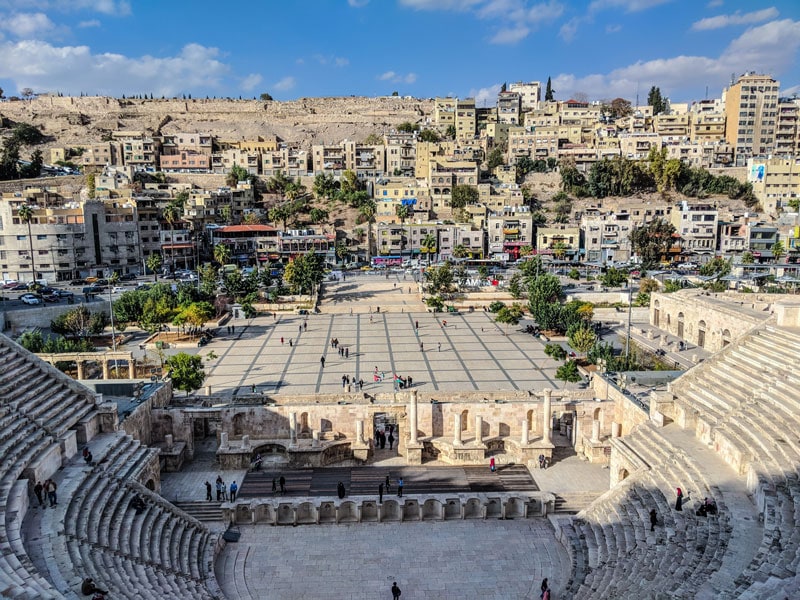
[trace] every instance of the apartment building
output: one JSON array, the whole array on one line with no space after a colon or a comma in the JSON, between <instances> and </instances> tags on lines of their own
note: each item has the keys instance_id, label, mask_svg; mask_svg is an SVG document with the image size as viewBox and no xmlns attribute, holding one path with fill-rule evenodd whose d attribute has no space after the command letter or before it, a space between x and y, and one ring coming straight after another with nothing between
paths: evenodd
<instances>
[{"instance_id":1,"label":"apartment building","mask_svg":"<svg viewBox=\"0 0 800 600\"><path fill-rule=\"evenodd\" d=\"M547 227L538 227L536 230L536 241L535 250L537 254L544 254L553 255L559 259L572 260L577 260L580 254L580 244L581 236L579 227L566 225L556 225Z\"/></svg>"},{"instance_id":2,"label":"apartment building","mask_svg":"<svg viewBox=\"0 0 800 600\"><path fill-rule=\"evenodd\" d=\"M469 99L459 100L456 105L455 114L455 121L456 139L469 140L475 137L477 124L476 117L476 110L474 97Z\"/></svg>"},{"instance_id":3,"label":"apartment building","mask_svg":"<svg viewBox=\"0 0 800 600\"><path fill-rule=\"evenodd\" d=\"M746 73L738 78L737 82L725 91L726 139L735 149L735 166L745 166L750 158L761 156L766 157L774 152L778 110L779 82L770 76L752 73Z\"/></svg>"},{"instance_id":4,"label":"apartment building","mask_svg":"<svg viewBox=\"0 0 800 600\"><path fill-rule=\"evenodd\" d=\"M628 209L604 212L597 208L585 210L581 217L580 227L582 238L582 247L583 257L587 262L607 264L613 262L628 261L632 256L630 234L637 225L636 218Z\"/></svg>"},{"instance_id":5,"label":"apartment building","mask_svg":"<svg viewBox=\"0 0 800 600\"><path fill-rule=\"evenodd\" d=\"M749 160L747 170L748 180L753 186L753 192L766 213L777 216L790 200L800 198L800 157L792 158L777 157L768 159L758 158Z\"/></svg>"},{"instance_id":6,"label":"apartment building","mask_svg":"<svg viewBox=\"0 0 800 600\"><path fill-rule=\"evenodd\" d=\"M384 141L386 160L386 173L393 176L413 176L415 168L417 144L416 133L398 132L394 131L384 135Z\"/></svg>"},{"instance_id":7,"label":"apartment building","mask_svg":"<svg viewBox=\"0 0 800 600\"><path fill-rule=\"evenodd\" d=\"M384 145L365 145L347 140L337 145L312 145L312 169L314 174L325 173L340 175L343 170L353 170L359 178L372 178L386 174L386 154Z\"/></svg>"},{"instance_id":8,"label":"apartment building","mask_svg":"<svg viewBox=\"0 0 800 600\"><path fill-rule=\"evenodd\" d=\"M521 248L526 246L533 248L535 241L535 231L532 214L527 206L508 206L499 211L489 213L486 227L489 258L501 258L505 260L515 260L519 258Z\"/></svg>"},{"instance_id":9,"label":"apartment building","mask_svg":"<svg viewBox=\"0 0 800 600\"><path fill-rule=\"evenodd\" d=\"M684 113L678 114L671 113L656 115L653 120L655 133L661 137L665 143L669 143L682 142L688 139L690 134L690 123L691 119L689 113Z\"/></svg>"},{"instance_id":10,"label":"apartment building","mask_svg":"<svg viewBox=\"0 0 800 600\"><path fill-rule=\"evenodd\" d=\"M231 225L209 229L212 247L218 244L226 244L230 250L231 262L242 266L255 264L264 265L271 261L280 260L280 249L279 230L267 225Z\"/></svg>"},{"instance_id":11,"label":"apartment building","mask_svg":"<svg viewBox=\"0 0 800 600\"><path fill-rule=\"evenodd\" d=\"M448 97L443 98L437 97L434 101L434 124L439 131L444 132L450 127L456 127L456 109L458 102L458 98Z\"/></svg>"},{"instance_id":12,"label":"apartment building","mask_svg":"<svg viewBox=\"0 0 800 600\"><path fill-rule=\"evenodd\" d=\"M162 153L159 157L160 170L163 172L184 173L206 173L211 171L211 166L212 158L210 155L200 154L190 151L180 151L180 152L166 155Z\"/></svg>"},{"instance_id":13,"label":"apartment building","mask_svg":"<svg viewBox=\"0 0 800 600\"><path fill-rule=\"evenodd\" d=\"M521 107L523 111L527 111L537 109L541 100L541 82L535 81L530 82L516 82L508 85L508 91L516 93L520 96Z\"/></svg>"},{"instance_id":14,"label":"apartment building","mask_svg":"<svg viewBox=\"0 0 800 600\"><path fill-rule=\"evenodd\" d=\"M441 161L437 159L431 163L428 181L431 198L431 210L438 215L445 214L450 210L450 201L453 188L457 185L469 185L476 186L479 181L479 169L476 162L463 160L449 160Z\"/></svg>"},{"instance_id":15,"label":"apartment building","mask_svg":"<svg viewBox=\"0 0 800 600\"><path fill-rule=\"evenodd\" d=\"M261 173L262 160L262 156L261 152L236 148L229 148L212 154L210 158L212 172L219 174L224 174L230 172L234 165L244 168L251 175L257 175Z\"/></svg>"},{"instance_id":16,"label":"apartment building","mask_svg":"<svg viewBox=\"0 0 800 600\"><path fill-rule=\"evenodd\" d=\"M397 207L403 205L408 206L411 211L410 219L427 219L431 205L431 201L428 183L424 180L418 180L412 177L388 177L376 179L374 186L374 197L376 204L376 221L385 222L399 222L397 215Z\"/></svg>"},{"instance_id":17,"label":"apartment building","mask_svg":"<svg viewBox=\"0 0 800 600\"><path fill-rule=\"evenodd\" d=\"M748 248L748 242L745 222L743 220L725 221L719 220L719 226L717 248L717 252L727 259L743 254Z\"/></svg>"},{"instance_id":18,"label":"apartment building","mask_svg":"<svg viewBox=\"0 0 800 600\"><path fill-rule=\"evenodd\" d=\"M778 105L778 115L775 139L775 155L786 157L800 157L800 99L795 98L779 98Z\"/></svg>"},{"instance_id":19,"label":"apartment building","mask_svg":"<svg viewBox=\"0 0 800 600\"><path fill-rule=\"evenodd\" d=\"M642 160L647 158L652 147L660 149L663 142L661 136L655 133L624 133L619 136L620 151L622 156L629 159Z\"/></svg>"},{"instance_id":20,"label":"apartment building","mask_svg":"<svg viewBox=\"0 0 800 600\"><path fill-rule=\"evenodd\" d=\"M130 131L115 131L111 133L112 141L120 141L123 163L126 166L132 167L134 171L144 171L153 172L157 170L159 166L160 144L159 140L148 135L144 132Z\"/></svg>"},{"instance_id":21,"label":"apartment building","mask_svg":"<svg viewBox=\"0 0 800 600\"><path fill-rule=\"evenodd\" d=\"M497 106L497 121L501 123L506 123L512 125L516 125L521 123L521 116L522 110L521 101L521 97L519 93L508 91L498 93Z\"/></svg>"},{"instance_id":22,"label":"apartment building","mask_svg":"<svg viewBox=\"0 0 800 600\"><path fill-rule=\"evenodd\" d=\"M713 257L717 246L718 220L719 216L717 208L709 204L700 203L696 204L690 204L683 200L672 209L670 216L670 220L681 240L681 254L684 259L696 262L706 262Z\"/></svg>"},{"instance_id":23,"label":"apartment building","mask_svg":"<svg viewBox=\"0 0 800 600\"><path fill-rule=\"evenodd\" d=\"M466 250L469 257L479 259L484 257L484 231L473 229L469 224L448 224L419 222L401 224L377 223L375 229L376 256L401 256L414 257L418 256L431 261L452 259L454 248L461 246ZM430 240L430 236L437 240L434 247L427 246L426 241Z\"/></svg>"},{"instance_id":24,"label":"apartment building","mask_svg":"<svg viewBox=\"0 0 800 600\"><path fill-rule=\"evenodd\" d=\"M689 138L694 143L702 145L719 143L725 140L725 114L722 112L701 112L690 114Z\"/></svg>"},{"instance_id":25,"label":"apartment building","mask_svg":"<svg viewBox=\"0 0 800 600\"><path fill-rule=\"evenodd\" d=\"M262 164L261 171L264 177L271 177L280 172L291 178L295 178L309 175L310 166L309 155L307 151L297 145L282 143L278 150L262 152L261 157Z\"/></svg>"},{"instance_id":26,"label":"apartment building","mask_svg":"<svg viewBox=\"0 0 800 600\"><path fill-rule=\"evenodd\" d=\"M81 154L70 159L73 162L82 166L85 172L95 172L107 166L123 165L122 145L118 142L112 142L108 141L79 146Z\"/></svg>"},{"instance_id":27,"label":"apartment building","mask_svg":"<svg viewBox=\"0 0 800 600\"><path fill-rule=\"evenodd\" d=\"M36 278L51 281L66 281L78 277L110 275L113 271L120 274L141 272L141 258L135 201L84 201L76 196L66 196L54 188L28 188L21 192L4 193L0 202L0 269L4 278L31 281L31 269L35 270ZM31 237L29 241L27 224L19 218L19 208L24 204L32 207ZM33 247L33 256L30 250L31 242Z\"/></svg>"}]
</instances>

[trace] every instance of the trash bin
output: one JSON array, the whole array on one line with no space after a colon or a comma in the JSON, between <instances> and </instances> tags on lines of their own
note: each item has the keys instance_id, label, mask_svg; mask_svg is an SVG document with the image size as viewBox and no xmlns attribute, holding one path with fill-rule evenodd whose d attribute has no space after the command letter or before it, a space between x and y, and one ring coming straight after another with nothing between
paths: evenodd
<instances>
[{"instance_id":1,"label":"trash bin","mask_svg":"<svg viewBox=\"0 0 800 600\"><path fill-rule=\"evenodd\" d=\"M164 342L162 341L156 341L155 345L157 349L159 349L160 350L164 348Z\"/></svg>"}]
</instances>

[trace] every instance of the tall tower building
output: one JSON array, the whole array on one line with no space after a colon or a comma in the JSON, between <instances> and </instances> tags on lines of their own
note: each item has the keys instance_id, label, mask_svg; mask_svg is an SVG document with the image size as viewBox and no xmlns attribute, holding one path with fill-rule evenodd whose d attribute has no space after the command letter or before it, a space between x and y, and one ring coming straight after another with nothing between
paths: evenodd
<instances>
[{"instance_id":1,"label":"tall tower building","mask_svg":"<svg viewBox=\"0 0 800 600\"><path fill-rule=\"evenodd\" d=\"M727 90L725 102L726 125L725 130L726 141L734 147L734 159L736 166L745 166L749 158L756 156L766 156L772 154L775 149L776 124L778 112L778 104L779 82L770 76L751 73L745 73Z\"/></svg>"}]
</instances>

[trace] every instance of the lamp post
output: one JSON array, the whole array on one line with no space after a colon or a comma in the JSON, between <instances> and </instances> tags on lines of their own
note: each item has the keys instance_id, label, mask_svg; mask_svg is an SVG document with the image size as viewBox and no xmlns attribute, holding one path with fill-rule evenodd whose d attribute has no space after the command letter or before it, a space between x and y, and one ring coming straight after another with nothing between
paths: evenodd
<instances>
[{"instance_id":1,"label":"lamp post","mask_svg":"<svg viewBox=\"0 0 800 600\"><path fill-rule=\"evenodd\" d=\"M631 325L632 303L632 282L629 274L628 281L628 304L627 327L626 344L625 348L626 368L627 370L629 367L629 359L631 336Z\"/></svg>"}]
</instances>

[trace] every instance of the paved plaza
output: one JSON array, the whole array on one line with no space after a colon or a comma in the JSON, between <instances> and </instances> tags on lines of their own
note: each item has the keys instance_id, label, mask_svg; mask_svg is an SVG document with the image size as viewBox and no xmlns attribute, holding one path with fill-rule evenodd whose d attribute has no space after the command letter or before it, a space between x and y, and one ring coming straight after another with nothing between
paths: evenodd
<instances>
[{"instance_id":1,"label":"paved plaza","mask_svg":"<svg viewBox=\"0 0 800 600\"><path fill-rule=\"evenodd\" d=\"M305 316L287 314L259 317L247 322L239 319L233 334L222 333L200 352L212 351L218 357L207 364L206 386L210 386L213 394L251 393L254 385L257 392L275 394L335 393L342 390L342 375L364 382L363 391L369 393L392 392L392 373L413 378L413 388L426 391L522 390L560 387L564 384L554 378L559 363L546 356L543 342L511 325L508 329L495 323L493 314L479 310L454 314L426 312L419 300L416 283L402 280L402 274L389 278L360 275L343 282L325 284L320 314ZM347 359L331 346L332 337L349 353ZM373 381L375 366L386 377L382 382ZM320 359L325 356L324 369Z\"/></svg>"},{"instance_id":2,"label":"paved plaza","mask_svg":"<svg viewBox=\"0 0 800 600\"><path fill-rule=\"evenodd\" d=\"M452 600L475 599L521 600L539 598L541 579L549 577L555 599L561 597L569 574L570 562L565 550L554 537L552 527L546 519L526 520L371 523L289 527L243 526L240 542L225 547L216 564L217 577L227 597L248 600L287 600L317 598L360 600L391 598L390 588L394 580L401 589L403 600Z\"/></svg>"}]
</instances>

